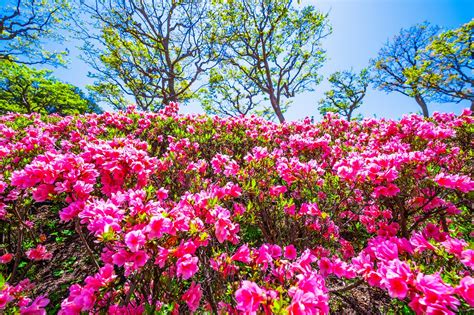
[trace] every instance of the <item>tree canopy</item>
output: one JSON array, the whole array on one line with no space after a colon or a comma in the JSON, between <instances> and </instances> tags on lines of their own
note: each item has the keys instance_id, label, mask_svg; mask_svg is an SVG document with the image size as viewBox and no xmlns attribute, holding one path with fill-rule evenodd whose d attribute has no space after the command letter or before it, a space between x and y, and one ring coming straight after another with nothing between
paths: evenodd
<instances>
[{"instance_id":1,"label":"tree canopy","mask_svg":"<svg viewBox=\"0 0 474 315\"><path fill-rule=\"evenodd\" d=\"M53 113L64 115L92 112L101 112L100 107L91 99L86 97L82 91L76 87L70 84L62 82L53 77L51 70L39 70L20 64L4 60L0 62L0 113L12 112L25 113L39 112L48 114Z\"/></svg>"},{"instance_id":2,"label":"tree canopy","mask_svg":"<svg viewBox=\"0 0 474 315\"><path fill-rule=\"evenodd\" d=\"M433 38L432 42L425 48L424 53L418 57L420 65L408 73L412 81L420 81L425 88L433 93L436 93L443 101L458 102L463 100L467 100L471 102L471 110L474 111L474 19L469 22L456 29L446 31Z\"/></svg>"},{"instance_id":3,"label":"tree canopy","mask_svg":"<svg viewBox=\"0 0 474 315\"><path fill-rule=\"evenodd\" d=\"M269 106L281 123L285 120L283 113L291 98L304 91L312 91L321 79L318 70L322 65L325 59L325 54L320 41L330 33L326 15L317 11L314 6L307 6L300 8L294 6L291 0L242 0L240 1L217 1L216 8L213 12L214 16L212 20L214 27L219 33L223 46L225 62L232 66L232 77L241 78L246 81L242 87L250 95L258 91L264 99L269 100ZM232 105L239 91L231 89L219 94L219 97ZM245 108L254 107L247 96L246 101L242 106ZM220 76L224 81L229 79L228 72L224 71Z\"/></svg>"},{"instance_id":4,"label":"tree canopy","mask_svg":"<svg viewBox=\"0 0 474 315\"><path fill-rule=\"evenodd\" d=\"M351 71L339 71L332 74L328 80L331 85L331 89L324 93L325 98L319 101L319 108L320 114L324 115L329 112L337 113L349 121L354 118L354 111L361 106L369 84L369 73L367 69L363 69L358 73Z\"/></svg>"},{"instance_id":5,"label":"tree canopy","mask_svg":"<svg viewBox=\"0 0 474 315\"><path fill-rule=\"evenodd\" d=\"M426 22L415 25L407 29L401 29L400 33L382 47L378 54L377 58L371 61L372 68L374 72L372 76L372 81L375 87L386 92L397 92L414 98L421 109L424 116L429 118L429 114L427 102L433 100L434 94L422 84L421 79L414 79L409 73L411 69L418 67L420 63L419 59L424 50L430 43L433 38L439 31L439 27L430 25Z\"/></svg>"},{"instance_id":6,"label":"tree canopy","mask_svg":"<svg viewBox=\"0 0 474 315\"><path fill-rule=\"evenodd\" d=\"M53 38L57 41L63 36L56 29L65 19L63 13L69 6L68 0L4 0L0 2L0 60L8 60L25 64L60 64L64 63L63 57L67 53L64 51L53 51L45 49L44 44L44 39Z\"/></svg>"},{"instance_id":7,"label":"tree canopy","mask_svg":"<svg viewBox=\"0 0 474 315\"><path fill-rule=\"evenodd\" d=\"M210 28L208 12L209 6L207 1L194 0L186 1L150 1L133 0L129 1L93 0L83 2L81 7L88 15L87 21L92 21L93 28L100 29L98 34L83 24L78 35L86 41L83 50L84 58L95 71L90 73L97 83L91 88L115 107L122 107L126 95L133 97L140 110L158 111L163 105L174 101L185 102L193 96L193 87L205 72L215 66L218 56L213 41L209 40Z\"/></svg>"}]
</instances>

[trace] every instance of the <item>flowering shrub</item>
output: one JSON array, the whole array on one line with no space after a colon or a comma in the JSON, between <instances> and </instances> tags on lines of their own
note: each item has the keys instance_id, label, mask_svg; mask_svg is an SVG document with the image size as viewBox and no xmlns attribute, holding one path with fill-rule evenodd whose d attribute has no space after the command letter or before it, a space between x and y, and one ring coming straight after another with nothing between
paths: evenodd
<instances>
[{"instance_id":1,"label":"flowering shrub","mask_svg":"<svg viewBox=\"0 0 474 315\"><path fill-rule=\"evenodd\" d=\"M373 312L360 301L376 299L388 301L375 311L454 314L474 308L474 249L472 240L473 180L473 119L468 111L462 115L436 114L429 120L412 114L398 121L367 119L360 122L348 122L330 114L320 123L312 124L307 120L279 125L254 117L224 119L199 115L179 116L175 103L156 115L133 111L68 117L29 115L8 115L0 117L0 226L2 233L0 252L0 312L43 314L49 309L64 314L99 313L122 314L208 312L223 314L245 313L321 314L353 308L360 312ZM37 277L39 271L57 265L59 235L66 231L70 241L83 248L77 255L82 257L90 274L69 281L60 293L33 286L45 280Z\"/></svg>"}]
</instances>

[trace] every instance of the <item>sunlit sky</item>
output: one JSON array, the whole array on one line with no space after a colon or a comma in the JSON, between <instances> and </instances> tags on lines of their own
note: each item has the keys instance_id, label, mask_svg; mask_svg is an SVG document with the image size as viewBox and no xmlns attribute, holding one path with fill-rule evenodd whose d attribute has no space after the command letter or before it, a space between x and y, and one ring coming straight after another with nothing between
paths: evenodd
<instances>
[{"instance_id":1,"label":"sunlit sky","mask_svg":"<svg viewBox=\"0 0 474 315\"><path fill-rule=\"evenodd\" d=\"M285 116L289 120L301 119L307 116L314 116L315 120L321 119L317 109L317 103L329 87L326 80L329 75L335 71L353 68L356 71L368 65L370 58L374 58L383 44L389 39L398 33L401 28L405 28L424 21L439 25L444 28L455 28L471 20L474 16L474 0L319 0L303 0L301 4L309 4L314 5L323 12L328 12L330 22L334 32L324 40L323 46L327 52L328 60L320 71L324 78L323 82L312 92L304 93L294 98L293 104ZM359 112L364 116L399 119L404 113L414 113L420 111L414 99L395 93L387 94L370 88ZM78 57L78 51L73 47L81 44L72 40L64 43L71 51L69 58L70 62L66 69L54 69L55 74L58 78L83 88L92 81L87 77L88 67ZM459 113L469 104L465 103L456 104L448 103L446 104L429 104L430 112L439 111L451 111ZM185 113L196 112L203 112L196 103L181 107L181 112Z\"/></svg>"}]
</instances>

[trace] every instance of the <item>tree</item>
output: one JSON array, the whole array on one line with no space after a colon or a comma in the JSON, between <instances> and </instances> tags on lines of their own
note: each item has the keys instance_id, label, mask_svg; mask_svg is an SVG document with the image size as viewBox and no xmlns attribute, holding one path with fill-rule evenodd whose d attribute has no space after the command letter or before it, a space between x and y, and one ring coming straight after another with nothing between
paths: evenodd
<instances>
[{"instance_id":1,"label":"tree","mask_svg":"<svg viewBox=\"0 0 474 315\"><path fill-rule=\"evenodd\" d=\"M349 122L353 117L354 111L361 106L369 84L369 73L367 69L363 69L360 73L354 73L352 70L348 71L336 72L331 75L328 80L333 88L325 93L325 98L320 101L319 111L323 115L329 112L337 113L346 118Z\"/></svg>"},{"instance_id":2,"label":"tree","mask_svg":"<svg viewBox=\"0 0 474 315\"><path fill-rule=\"evenodd\" d=\"M211 69L209 76L209 81L201 99L204 110L209 114L214 114L224 116L237 116L251 114L256 114L258 106L262 103L263 99L261 98L260 91L256 88L254 84L246 79L240 71L231 65L226 65L216 69Z\"/></svg>"},{"instance_id":3,"label":"tree","mask_svg":"<svg viewBox=\"0 0 474 315\"><path fill-rule=\"evenodd\" d=\"M50 114L55 113L63 115L91 112L100 112L101 110L93 100L85 96L83 92L73 85L59 81L52 76L50 70L36 70L25 65L12 62L3 59L0 63L0 113L4 114L8 112L29 113L37 112Z\"/></svg>"},{"instance_id":4,"label":"tree","mask_svg":"<svg viewBox=\"0 0 474 315\"><path fill-rule=\"evenodd\" d=\"M418 67L420 63L419 57L435 35L439 32L439 27L430 25L426 22L411 27L407 29L401 29L400 33L391 40L386 43L379 52L377 58L370 61L375 74L371 77L375 87L386 92L398 92L404 95L415 98L416 102L420 107L424 116L429 118L429 113L427 103L435 97L432 92L423 85L420 79L413 79L409 73L411 69Z\"/></svg>"},{"instance_id":5,"label":"tree","mask_svg":"<svg viewBox=\"0 0 474 315\"><path fill-rule=\"evenodd\" d=\"M321 40L331 32L327 24L327 16L317 11L312 5L299 9L292 5L292 0L240 0L238 1L217 1L213 19L215 29L221 32L218 38L222 43L226 63L232 65L236 72L235 77L246 86L246 90L258 91L264 98L268 99L271 107L280 122L284 122L283 110L289 103L289 99L304 91L312 91L315 85L320 82L320 77L317 72L325 59L325 54L321 46ZM220 99L224 99L228 102L235 97L235 93L228 93L220 93Z\"/></svg>"},{"instance_id":6,"label":"tree","mask_svg":"<svg viewBox=\"0 0 474 315\"><path fill-rule=\"evenodd\" d=\"M81 6L91 17L83 19L88 23L93 20L92 28L76 23L79 36L86 40L83 51L84 58L96 71L90 75L97 80L95 85L92 89L115 107L121 107L127 95L133 97L138 107L144 110L158 111L164 104L175 101L185 102L194 96L193 88L204 72L215 66L219 55L214 48L214 41L210 39L210 24L208 18L209 2L200 0L174 1L165 0L157 1L132 0L128 1L102 0L84 1ZM100 29L99 33L94 33L94 29Z\"/></svg>"},{"instance_id":7,"label":"tree","mask_svg":"<svg viewBox=\"0 0 474 315\"><path fill-rule=\"evenodd\" d=\"M63 13L68 7L68 0L5 0L0 3L0 60L8 60L29 65L36 64L59 64L64 63L63 57L67 52L54 52L46 51L43 46L44 39L51 38L57 40L61 38L60 34L54 30L64 21Z\"/></svg>"},{"instance_id":8,"label":"tree","mask_svg":"<svg viewBox=\"0 0 474 315\"><path fill-rule=\"evenodd\" d=\"M426 47L424 53L419 58L421 65L410 72L411 80L420 81L426 89L438 94L446 101L452 101L459 102L463 100L469 100L471 103L471 110L474 111L474 19L469 22L456 29L444 32L435 37L431 43Z\"/></svg>"}]
</instances>

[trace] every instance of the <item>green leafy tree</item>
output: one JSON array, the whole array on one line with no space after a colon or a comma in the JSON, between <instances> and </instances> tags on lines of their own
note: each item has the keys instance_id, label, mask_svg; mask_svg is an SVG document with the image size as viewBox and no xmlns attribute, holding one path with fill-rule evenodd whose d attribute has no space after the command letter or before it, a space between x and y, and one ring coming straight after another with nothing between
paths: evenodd
<instances>
[{"instance_id":1,"label":"green leafy tree","mask_svg":"<svg viewBox=\"0 0 474 315\"><path fill-rule=\"evenodd\" d=\"M319 102L319 110L322 115L324 115L329 112L337 113L349 121L354 118L354 111L362 105L363 99L366 94L369 83L369 73L367 69L364 69L358 73L354 73L353 71L346 71L336 72L331 75L328 80L332 87L329 91L325 92L325 98Z\"/></svg>"},{"instance_id":2,"label":"green leafy tree","mask_svg":"<svg viewBox=\"0 0 474 315\"><path fill-rule=\"evenodd\" d=\"M0 60L8 60L29 65L36 64L64 64L63 56L67 53L63 51L58 52L46 51L43 45L44 39L55 39L56 42L62 38L59 32L56 32L58 26L64 22L64 13L69 7L68 0L2 0L0 3Z\"/></svg>"},{"instance_id":3,"label":"green leafy tree","mask_svg":"<svg viewBox=\"0 0 474 315\"><path fill-rule=\"evenodd\" d=\"M100 108L94 100L85 96L83 92L75 86L59 81L52 76L50 70L37 70L24 65L4 60L0 62L0 113L4 114L8 112L29 113L37 112L50 114L51 113L57 113L63 115L92 112L101 112Z\"/></svg>"},{"instance_id":4,"label":"green leafy tree","mask_svg":"<svg viewBox=\"0 0 474 315\"><path fill-rule=\"evenodd\" d=\"M374 70L372 81L375 87L386 92L397 92L410 97L413 97L421 109L424 116L429 118L428 102L437 98L432 91L425 86L420 78L415 78L409 73L420 66L420 57L433 38L439 31L439 27L430 25L426 22L411 27L407 29L401 29L400 33L391 40L386 43L379 52L377 58L370 61Z\"/></svg>"},{"instance_id":5,"label":"green leafy tree","mask_svg":"<svg viewBox=\"0 0 474 315\"><path fill-rule=\"evenodd\" d=\"M77 35L85 40L83 56L95 71L90 75L97 80L91 89L103 100L118 108L123 107L127 98L133 98L139 108L148 111L156 111L172 101L186 102L195 96L196 86L204 73L216 65L219 54L214 49L215 45L210 33L209 12L210 4L206 1L197 0L181 1L152 1L134 0L126 1L104 0L92 0L83 2L80 8L88 15L83 19L84 23L76 22Z\"/></svg>"},{"instance_id":6,"label":"green leafy tree","mask_svg":"<svg viewBox=\"0 0 474 315\"><path fill-rule=\"evenodd\" d=\"M433 40L425 49L423 54L419 56L420 66L411 70L411 80L416 81L420 81L426 89L438 94L443 101L450 101L459 102L465 100L471 101L471 110L474 111L474 19L469 22L456 29L444 32L433 38Z\"/></svg>"},{"instance_id":7,"label":"green leafy tree","mask_svg":"<svg viewBox=\"0 0 474 315\"><path fill-rule=\"evenodd\" d=\"M326 15L319 12L312 6L307 6L300 8L294 6L291 0L241 0L237 1L215 1L215 8L213 12L213 27L219 34L216 39L223 47L225 63L232 66L232 77L237 78L241 87L237 90L232 88L227 90L217 91L220 99L231 106L226 109L235 111L235 101L239 90L247 90L248 96L258 91L263 99L269 101L269 107L281 123L285 121L283 113L285 108L290 103L289 99L304 91L312 91L321 79L317 71L322 65L325 59L325 53L321 46L321 40L330 33ZM253 103L247 101L241 105L245 108L254 108ZM222 75L222 80L228 80L230 76ZM211 93L217 92L211 89Z\"/></svg>"},{"instance_id":8,"label":"green leafy tree","mask_svg":"<svg viewBox=\"0 0 474 315\"><path fill-rule=\"evenodd\" d=\"M252 82L248 81L239 70L231 65L227 65L210 71L209 80L207 87L204 91L201 101L204 109L208 114L214 114L222 116L237 116L251 114L257 114L259 106L263 100L259 91Z\"/></svg>"}]
</instances>

